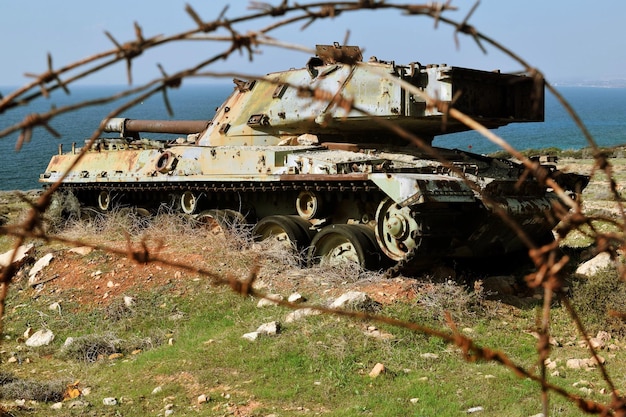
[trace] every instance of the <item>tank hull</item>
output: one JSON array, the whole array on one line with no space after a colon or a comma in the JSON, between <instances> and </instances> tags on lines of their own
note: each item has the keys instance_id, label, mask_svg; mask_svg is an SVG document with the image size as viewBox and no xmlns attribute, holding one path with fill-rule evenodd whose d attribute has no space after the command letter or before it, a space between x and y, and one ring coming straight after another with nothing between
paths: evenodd
<instances>
[{"instance_id":1,"label":"tank hull","mask_svg":"<svg viewBox=\"0 0 626 417\"><path fill-rule=\"evenodd\" d=\"M210 121L153 121L110 119L103 123L105 132L118 132L121 138L99 137L79 159L79 148L53 156L40 181L47 185L61 180L61 188L73 192L82 204L103 211L129 206L155 212L165 207L210 223L240 222L253 224L257 237L283 239L308 252L308 263L354 261L366 267L378 268L398 263L419 268L446 257L463 258L497 256L526 249L523 242L507 222L516 222L531 240L545 242L558 219L552 212L560 203L554 192L528 174L522 165L512 161L441 148L429 153L407 145L405 138L389 131L390 124L418 137L428 144L434 135L468 129L456 121L448 120L443 107L452 104L489 127L543 120L543 91L540 79L444 66L399 65L374 59L366 63L358 61L357 48L323 45L304 68L270 74L262 79L235 82L235 89ZM586 177L559 173L553 165L545 165L547 175L558 176L572 193L583 190ZM161 132L175 135L168 142L141 138L144 132ZM435 106L422 93L439 98ZM354 65L343 64L336 58L344 56Z\"/></svg>"}]
</instances>

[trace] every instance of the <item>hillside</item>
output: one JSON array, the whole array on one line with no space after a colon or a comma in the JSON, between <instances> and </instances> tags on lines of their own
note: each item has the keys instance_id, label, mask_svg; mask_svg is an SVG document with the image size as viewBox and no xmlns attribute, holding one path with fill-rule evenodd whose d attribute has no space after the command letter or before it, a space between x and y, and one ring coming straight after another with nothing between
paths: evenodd
<instances>
[{"instance_id":1,"label":"hillside","mask_svg":"<svg viewBox=\"0 0 626 417\"><path fill-rule=\"evenodd\" d=\"M146 217L119 213L70 224L59 232L64 241L35 242L8 291L1 351L0 396L7 415L225 415L248 416L335 415L401 415L418 414L457 415L461 412L477 412L481 415L531 416L541 412L540 386L528 378L519 379L512 370L490 361L464 362L460 347L443 340L437 333L451 334L451 322L466 337L481 346L500 351L531 374L537 373L537 316L542 304L542 292L528 290L524 278L533 268L524 262L498 269L483 265L444 264L412 277L384 278L382 272L368 272L353 268L302 268L299 255L274 242L251 242L248 229L206 230L173 216ZM626 386L624 330L620 321L605 315L607 308L619 308L625 292L611 268L585 279L573 274L576 268L594 255L590 240L572 235L562 250L572 257L566 268L571 277L569 296L583 317L617 388ZM552 332L547 360L550 382L572 393L606 404L610 399L608 387L563 307L557 302L551 310ZM613 216L617 209L609 200L604 179L598 174L583 195L587 211ZM327 307L351 290L365 294L365 299L347 308L356 318L316 313L301 306ZM13 193L0 195L0 207L9 224L24 217L25 203ZM281 307L259 303L259 299L248 295L241 282L254 275L254 290L286 301L292 295L292 304ZM581 412L571 400L552 394L553 415L574 416ZM590 172L591 160L564 159L559 168L570 171ZM55 339L41 346L28 346L27 341L36 331L50 331ZM36 262L48 255L50 262L31 277ZM4 252L12 247L13 240L3 235L0 242ZM623 179L623 161L615 160L618 183ZM261 325L274 323L275 332L258 330Z\"/></svg>"}]
</instances>

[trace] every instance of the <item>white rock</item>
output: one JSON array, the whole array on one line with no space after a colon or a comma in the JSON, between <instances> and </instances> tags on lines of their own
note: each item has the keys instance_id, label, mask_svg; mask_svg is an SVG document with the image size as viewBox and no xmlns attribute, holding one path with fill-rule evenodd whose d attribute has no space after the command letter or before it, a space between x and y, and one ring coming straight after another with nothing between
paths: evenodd
<instances>
[{"instance_id":1,"label":"white rock","mask_svg":"<svg viewBox=\"0 0 626 417\"><path fill-rule=\"evenodd\" d=\"M30 327L28 327L23 334L23 336L26 340L27 339L31 337L33 333L33 329Z\"/></svg>"},{"instance_id":2,"label":"white rock","mask_svg":"<svg viewBox=\"0 0 626 417\"><path fill-rule=\"evenodd\" d=\"M26 346L33 347L38 347L42 346L47 345L54 340L54 335L52 331L47 329L43 329L36 332L29 338L25 341Z\"/></svg>"},{"instance_id":3,"label":"white rock","mask_svg":"<svg viewBox=\"0 0 626 417\"><path fill-rule=\"evenodd\" d=\"M354 291L350 291L343 294L332 302L329 308L339 309L350 308L360 310L367 310L371 306L372 302L371 298L367 294L363 292Z\"/></svg>"},{"instance_id":4,"label":"white rock","mask_svg":"<svg viewBox=\"0 0 626 417\"><path fill-rule=\"evenodd\" d=\"M159 386L155 387L152 391L153 396L155 394L156 394L160 393L162 390L163 389L162 386Z\"/></svg>"},{"instance_id":5,"label":"white rock","mask_svg":"<svg viewBox=\"0 0 626 417\"><path fill-rule=\"evenodd\" d=\"M17 250L12 249L0 255L0 269L8 266L11 259L13 259L13 264L19 264L23 262L28 256L33 248L33 244L26 245L22 245L17 248Z\"/></svg>"},{"instance_id":6,"label":"white rock","mask_svg":"<svg viewBox=\"0 0 626 417\"><path fill-rule=\"evenodd\" d=\"M414 404L418 403L419 402L419 398L411 398L409 401Z\"/></svg>"},{"instance_id":7,"label":"white rock","mask_svg":"<svg viewBox=\"0 0 626 417\"><path fill-rule=\"evenodd\" d=\"M436 354L432 353L423 353L425 354L420 354L420 358L421 357L425 359L437 359L440 357Z\"/></svg>"},{"instance_id":8,"label":"white rock","mask_svg":"<svg viewBox=\"0 0 626 417\"><path fill-rule=\"evenodd\" d=\"M256 341L259 335L259 333L257 332L251 332L243 335L242 338L243 338L250 341Z\"/></svg>"},{"instance_id":9,"label":"white rock","mask_svg":"<svg viewBox=\"0 0 626 417\"><path fill-rule=\"evenodd\" d=\"M56 410L62 409L63 405L63 403L62 402L58 402L53 404L50 406L51 409Z\"/></svg>"},{"instance_id":10,"label":"white rock","mask_svg":"<svg viewBox=\"0 0 626 417\"><path fill-rule=\"evenodd\" d=\"M37 284L37 274L50 264L51 260L55 257L52 253L48 253L41 258L34 264L29 273L29 285L33 285Z\"/></svg>"},{"instance_id":11,"label":"white rock","mask_svg":"<svg viewBox=\"0 0 626 417\"><path fill-rule=\"evenodd\" d=\"M112 397L106 397L104 398L103 399L103 405L108 406L114 406L118 404L118 402L116 398Z\"/></svg>"},{"instance_id":12,"label":"white rock","mask_svg":"<svg viewBox=\"0 0 626 417\"><path fill-rule=\"evenodd\" d=\"M277 294L267 294L265 298L260 299L257 304L257 307L261 307L274 306L278 305L276 301L281 301L285 298L281 295Z\"/></svg>"},{"instance_id":13,"label":"white rock","mask_svg":"<svg viewBox=\"0 0 626 417\"><path fill-rule=\"evenodd\" d=\"M256 333L260 334L271 335L275 335L279 333L280 331L280 323L276 321L272 321L261 325L257 328Z\"/></svg>"},{"instance_id":14,"label":"white rock","mask_svg":"<svg viewBox=\"0 0 626 417\"><path fill-rule=\"evenodd\" d=\"M570 369L579 369L584 365L581 363L581 359L568 359L566 363L566 367Z\"/></svg>"},{"instance_id":15,"label":"white rock","mask_svg":"<svg viewBox=\"0 0 626 417\"><path fill-rule=\"evenodd\" d=\"M59 315L61 312L61 307L60 303L56 302L52 303L48 306L48 308L49 310L54 311L58 311Z\"/></svg>"},{"instance_id":16,"label":"white rock","mask_svg":"<svg viewBox=\"0 0 626 417\"><path fill-rule=\"evenodd\" d=\"M70 336L69 338L68 336L63 345L63 347L67 347L71 345L75 340L75 338Z\"/></svg>"},{"instance_id":17,"label":"white rock","mask_svg":"<svg viewBox=\"0 0 626 417\"><path fill-rule=\"evenodd\" d=\"M197 404L200 404L207 403L209 399L205 394L203 394L197 397Z\"/></svg>"},{"instance_id":18,"label":"white rock","mask_svg":"<svg viewBox=\"0 0 626 417\"><path fill-rule=\"evenodd\" d=\"M174 410L172 409L167 409L166 411L165 409L164 416L171 416L174 412Z\"/></svg>"},{"instance_id":19,"label":"white rock","mask_svg":"<svg viewBox=\"0 0 626 417\"><path fill-rule=\"evenodd\" d=\"M474 407L467 409L467 413L469 414L479 412L484 411L484 408L480 406L476 406L478 407Z\"/></svg>"},{"instance_id":20,"label":"white rock","mask_svg":"<svg viewBox=\"0 0 626 417\"><path fill-rule=\"evenodd\" d=\"M93 250L93 248L88 246L83 246L81 247L77 247L69 249L69 252L75 253L81 255L86 255L92 252Z\"/></svg>"},{"instance_id":21,"label":"white rock","mask_svg":"<svg viewBox=\"0 0 626 417\"><path fill-rule=\"evenodd\" d=\"M301 309L295 310L291 312L286 316L285 321L287 323L291 323L299 320L307 316L313 315L317 315L322 314L317 310L316 310L309 308L305 308Z\"/></svg>"},{"instance_id":22,"label":"white rock","mask_svg":"<svg viewBox=\"0 0 626 417\"><path fill-rule=\"evenodd\" d=\"M301 303L306 301L306 298L304 297L300 294L296 292L296 293L291 294L288 298L288 302L293 303Z\"/></svg>"},{"instance_id":23,"label":"white rock","mask_svg":"<svg viewBox=\"0 0 626 417\"><path fill-rule=\"evenodd\" d=\"M129 296L124 296L123 299L124 303L126 307L131 307L135 304L135 300L133 297Z\"/></svg>"},{"instance_id":24,"label":"white rock","mask_svg":"<svg viewBox=\"0 0 626 417\"><path fill-rule=\"evenodd\" d=\"M588 261L587 261L580 265L576 270L576 274L577 274L589 277L592 276L601 270L608 268L611 264L610 254L603 252Z\"/></svg>"}]
</instances>

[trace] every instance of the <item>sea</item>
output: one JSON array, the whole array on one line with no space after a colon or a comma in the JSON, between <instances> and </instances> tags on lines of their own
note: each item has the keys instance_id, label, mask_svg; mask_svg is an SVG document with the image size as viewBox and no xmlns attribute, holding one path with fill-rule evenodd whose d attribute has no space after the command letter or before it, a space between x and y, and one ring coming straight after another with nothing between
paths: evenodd
<instances>
[{"instance_id":1,"label":"sea","mask_svg":"<svg viewBox=\"0 0 626 417\"><path fill-rule=\"evenodd\" d=\"M73 142L79 147L91 136L108 113L123 103L119 101L103 105L83 108L77 111L59 116L50 121L50 126L62 136L57 139L41 126L33 131L32 139L17 152L16 147L19 132L0 138L0 190L32 190L41 188L38 178L45 169L52 155L58 152L60 143L65 151L70 150ZM626 88L565 86L557 88L579 115L599 146L608 147L626 144ZM494 130L496 134L505 139L518 150L554 148L578 150L589 146L584 137L566 112L552 95L546 93L544 122L511 124ZM168 91L168 98L174 113L172 119L184 119L205 120L212 118L217 108L233 90L233 86L228 84L199 84ZM28 105L8 110L0 115L0 131L22 120L26 114L47 112L54 106L58 108L81 101L104 97L121 90L125 86L73 86L69 95L56 90L50 99L40 98ZM437 136L432 145L486 154L495 152L501 149L474 131ZM170 119L162 95L157 94L119 116L138 119ZM15 88L0 86L0 93L5 96Z\"/></svg>"}]
</instances>

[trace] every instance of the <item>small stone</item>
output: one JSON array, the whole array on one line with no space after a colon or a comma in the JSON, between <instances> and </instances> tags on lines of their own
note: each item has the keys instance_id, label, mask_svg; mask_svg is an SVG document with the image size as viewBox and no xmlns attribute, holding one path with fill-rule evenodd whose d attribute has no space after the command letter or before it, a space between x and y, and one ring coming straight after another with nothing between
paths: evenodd
<instances>
[{"instance_id":1,"label":"small stone","mask_svg":"<svg viewBox=\"0 0 626 417\"><path fill-rule=\"evenodd\" d=\"M420 354L420 358L421 357L425 359L437 359L440 357L436 354L432 353L423 353L425 354Z\"/></svg>"},{"instance_id":2,"label":"small stone","mask_svg":"<svg viewBox=\"0 0 626 417\"><path fill-rule=\"evenodd\" d=\"M135 300L133 297L129 296L124 296L123 298L124 304L125 306L130 308L131 307L135 304Z\"/></svg>"},{"instance_id":3,"label":"small stone","mask_svg":"<svg viewBox=\"0 0 626 417\"><path fill-rule=\"evenodd\" d=\"M178 280L182 278L182 272L180 271L176 271L174 274L174 278Z\"/></svg>"},{"instance_id":4,"label":"small stone","mask_svg":"<svg viewBox=\"0 0 626 417\"><path fill-rule=\"evenodd\" d=\"M34 246L32 243L27 245L23 245L17 248L17 252L13 249L12 249L0 255L0 269L9 266L9 262L12 258L14 266L19 266L23 264L28 257Z\"/></svg>"},{"instance_id":5,"label":"small stone","mask_svg":"<svg viewBox=\"0 0 626 417\"><path fill-rule=\"evenodd\" d=\"M51 260L55 257L52 253L48 253L41 258L34 264L29 273L29 285L36 285L38 281L37 274L50 264Z\"/></svg>"},{"instance_id":6,"label":"small stone","mask_svg":"<svg viewBox=\"0 0 626 417\"><path fill-rule=\"evenodd\" d=\"M306 298L304 297L300 294L296 292L296 293L291 294L288 298L288 302L293 303L301 303L306 301Z\"/></svg>"},{"instance_id":7,"label":"small stone","mask_svg":"<svg viewBox=\"0 0 626 417\"><path fill-rule=\"evenodd\" d=\"M386 371L385 366L381 363L377 363L370 372L369 375L371 378L375 378Z\"/></svg>"},{"instance_id":8,"label":"small stone","mask_svg":"<svg viewBox=\"0 0 626 417\"><path fill-rule=\"evenodd\" d=\"M75 339L76 338L69 336L71 337L67 337L63 345L63 347L67 347L74 343Z\"/></svg>"},{"instance_id":9,"label":"small stone","mask_svg":"<svg viewBox=\"0 0 626 417\"><path fill-rule=\"evenodd\" d=\"M114 360L119 359L123 357L123 354L121 353L112 353L114 354L110 354L108 357L109 360Z\"/></svg>"},{"instance_id":10,"label":"small stone","mask_svg":"<svg viewBox=\"0 0 626 417\"><path fill-rule=\"evenodd\" d=\"M549 358L547 358L544 362L545 365L547 369L556 369L557 365L557 362L555 361L553 361Z\"/></svg>"},{"instance_id":11,"label":"small stone","mask_svg":"<svg viewBox=\"0 0 626 417\"><path fill-rule=\"evenodd\" d=\"M33 333L33 329L30 327L28 327L23 334L23 336L26 340L27 339L31 337Z\"/></svg>"},{"instance_id":12,"label":"small stone","mask_svg":"<svg viewBox=\"0 0 626 417\"><path fill-rule=\"evenodd\" d=\"M251 332L243 335L242 338L243 338L250 341L256 341L259 335L259 333L257 332Z\"/></svg>"},{"instance_id":13,"label":"small stone","mask_svg":"<svg viewBox=\"0 0 626 417\"><path fill-rule=\"evenodd\" d=\"M93 250L93 248L88 246L84 246L80 247L76 247L71 249L69 249L69 252L75 253L83 256L88 254L92 252Z\"/></svg>"},{"instance_id":14,"label":"small stone","mask_svg":"<svg viewBox=\"0 0 626 417\"><path fill-rule=\"evenodd\" d=\"M18 362L18 361L17 357L13 356L11 356L7 361L7 363L14 363Z\"/></svg>"},{"instance_id":15,"label":"small stone","mask_svg":"<svg viewBox=\"0 0 626 417\"><path fill-rule=\"evenodd\" d=\"M363 292L354 291L350 291L343 294L331 303L330 308L335 309L349 309L365 311L371 311L376 310L378 303L371 299L367 294Z\"/></svg>"},{"instance_id":16,"label":"small stone","mask_svg":"<svg viewBox=\"0 0 626 417\"><path fill-rule=\"evenodd\" d=\"M291 312L286 316L285 321L287 323L291 323L299 320L307 316L312 315L317 315L322 314L317 310L316 310L309 308L302 308L304 309L299 309Z\"/></svg>"},{"instance_id":17,"label":"small stone","mask_svg":"<svg viewBox=\"0 0 626 417\"><path fill-rule=\"evenodd\" d=\"M43 329L34 333L31 337L26 340L25 344L30 347L38 347L42 346L47 345L53 341L55 336L51 330Z\"/></svg>"},{"instance_id":18,"label":"small stone","mask_svg":"<svg viewBox=\"0 0 626 417\"><path fill-rule=\"evenodd\" d=\"M166 411L165 409L164 416L172 416L170 415L174 414L174 410L172 409L167 409Z\"/></svg>"},{"instance_id":19,"label":"small stone","mask_svg":"<svg viewBox=\"0 0 626 417\"><path fill-rule=\"evenodd\" d=\"M409 401L413 404L415 404L419 402L419 398L411 398Z\"/></svg>"},{"instance_id":20,"label":"small stone","mask_svg":"<svg viewBox=\"0 0 626 417\"><path fill-rule=\"evenodd\" d=\"M478 407L474 407L467 409L467 413L469 414L479 412L484 411L484 408L480 406L476 406Z\"/></svg>"},{"instance_id":21,"label":"small stone","mask_svg":"<svg viewBox=\"0 0 626 417\"><path fill-rule=\"evenodd\" d=\"M113 288L115 285L113 281L109 280L107 283L107 287L109 288Z\"/></svg>"},{"instance_id":22,"label":"small stone","mask_svg":"<svg viewBox=\"0 0 626 417\"><path fill-rule=\"evenodd\" d=\"M274 322L270 322L263 324L257 328L256 333L260 334L269 335L275 335L279 333L280 331L280 323L276 321L272 321Z\"/></svg>"},{"instance_id":23,"label":"small stone","mask_svg":"<svg viewBox=\"0 0 626 417\"><path fill-rule=\"evenodd\" d=\"M62 409L63 405L63 403L61 402L56 402L50 406L51 409L56 410Z\"/></svg>"},{"instance_id":24,"label":"small stone","mask_svg":"<svg viewBox=\"0 0 626 417\"><path fill-rule=\"evenodd\" d=\"M89 406L89 403L85 401L78 400L74 400L76 401L73 401L68 404L68 408L72 409L75 408L85 408Z\"/></svg>"},{"instance_id":25,"label":"small stone","mask_svg":"<svg viewBox=\"0 0 626 417\"><path fill-rule=\"evenodd\" d=\"M275 306L277 305L277 301L281 301L285 298L281 295L277 294L267 294L264 298L260 299L257 304L257 307L262 308L262 307Z\"/></svg>"},{"instance_id":26,"label":"small stone","mask_svg":"<svg viewBox=\"0 0 626 417\"><path fill-rule=\"evenodd\" d=\"M155 394L156 394L160 393L162 390L163 389L162 386L159 386L155 387L152 391L153 396Z\"/></svg>"},{"instance_id":27,"label":"small stone","mask_svg":"<svg viewBox=\"0 0 626 417\"><path fill-rule=\"evenodd\" d=\"M61 312L61 307L60 303L56 302L52 303L48 306L48 308L49 310L54 311L58 311L59 315Z\"/></svg>"},{"instance_id":28,"label":"small stone","mask_svg":"<svg viewBox=\"0 0 626 417\"><path fill-rule=\"evenodd\" d=\"M112 397L106 397L104 398L103 399L103 405L108 406L114 406L118 404L118 402L116 398Z\"/></svg>"},{"instance_id":29,"label":"small stone","mask_svg":"<svg viewBox=\"0 0 626 417\"><path fill-rule=\"evenodd\" d=\"M590 260L580 265L576 270L576 274L582 275L590 277L601 270L606 269L611 266L612 262L610 256L607 252L602 252Z\"/></svg>"},{"instance_id":30,"label":"small stone","mask_svg":"<svg viewBox=\"0 0 626 417\"><path fill-rule=\"evenodd\" d=\"M203 394L197 397L197 404L203 404L208 402L209 401L209 397L208 397L204 394Z\"/></svg>"},{"instance_id":31,"label":"small stone","mask_svg":"<svg viewBox=\"0 0 626 417\"><path fill-rule=\"evenodd\" d=\"M566 367L570 369L580 369L582 365L581 364L581 360L579 359L568 359L566 363Z\"/></svg>"}]
</instances>

